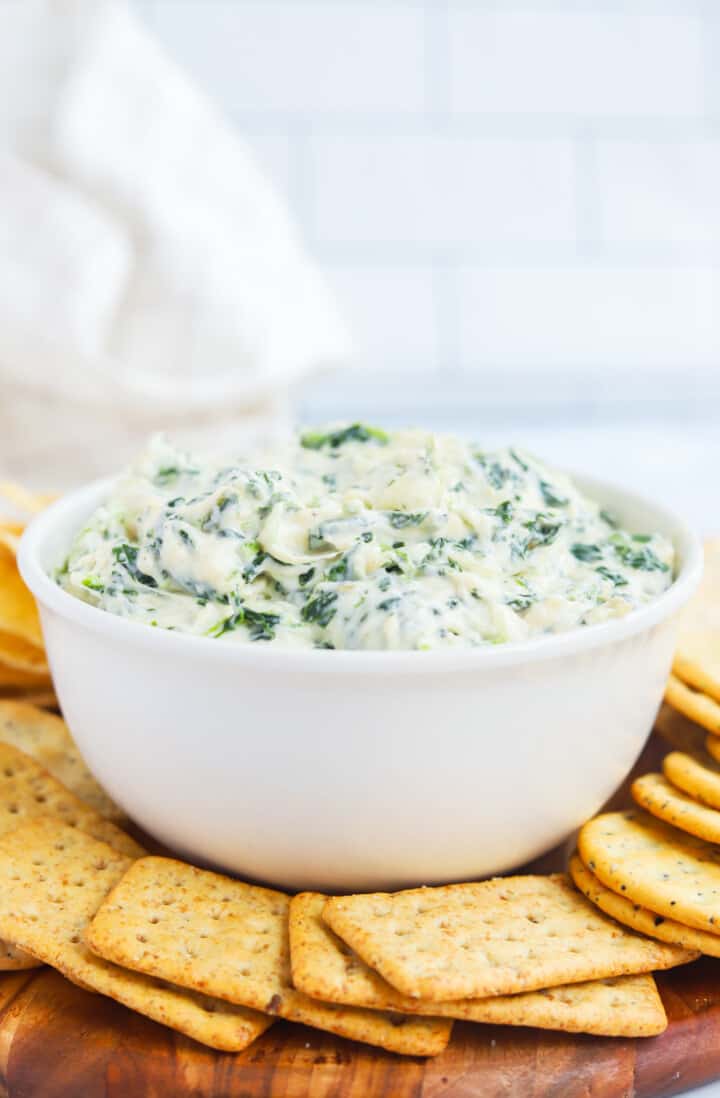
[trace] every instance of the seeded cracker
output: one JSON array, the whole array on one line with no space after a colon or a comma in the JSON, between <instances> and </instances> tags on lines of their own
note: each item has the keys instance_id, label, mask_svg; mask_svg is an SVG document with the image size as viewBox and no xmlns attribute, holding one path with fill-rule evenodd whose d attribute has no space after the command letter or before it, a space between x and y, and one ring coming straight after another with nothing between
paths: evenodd
<instances>
[{"instance_id":1,"label":"seeded cracker","mask_svg":"<svg viewBox=\"0 0 720 1098\"><path fill-rule=\"evenodd\" d=\"M578 851L583 862L607 888L653 911L691 927L715 933L720 931L720 849L694 836L681 832L641 811L602 814L584 825L578 836Z\"/></svg>"},{"instance_id":2,"label":"seeded cracker","mask_svg":"<svg viewBox=\"0 0 720 1098\"><path fill-rule=\"evenodd\" d=\"M583 863L577 854L570 859L569 871L576 885L590 901L611 917L640 933L711 956L720 957L720 935L688 927L667 917L659 915L647 908L634 903L623 895L619 895L607 888Z\"/></svg>"},{"instance_id":3,"label":"seeded cracker","mask_svg":"<svg viewBox=\"0 0 720 1098\"><path fill-rule=\"evenodd\" d=\"M596 910L572 885L566 875L523 876L434 888L330 898L323 911L324 920L360 957L403 994L435 1001L510 994L607 977L640 973L684 963L691 955L679 948L645 940L625 930Z\"/></svg>"},{"instance_id":4,"label":"seeded cracker","mask_svg":"<svg viewBox=\"0 0 720 1098\"><path fill-rule=\"evenodd\" d=\"M711 759L707 759L705 765L695 758L681 752L672 752L663 759L663 772L668 781L673 785L695 799L712 808L720 809L720 770Z\"/></svg>"},{"instance_id":5,"label":"seeded cracker","mask_svg":"<svg viewBox=\"0 0 720 1098\"><path fill-rule=\"evenodd\" d=\"M720 703L710 697L691 688L674 676L670 674L665 692L665 699L671 706L715 735L720 735Z\"/></svg>"},{"instance_id":6,"label":"seeded cracker","mask_svg":"<svg viewBox=\"0 0 720 1098\"><path fill-rule=\"evenodd\" d=\"M86 934L88 943L95 952L129 968L166 979L181 986L203 990L215 996L392 1051L414 1055L436 1055L448 1044L452 1022L435 1018L407 1019L403 1016L316 1002L292 987L288 935L289 897L281 892L249 885L166 858L150 857L138 861L102 905Z\"/></svg>"},{"instance_id":7,"label":"seeded cracker","mask_svg":"<svg viewBox=\"0 0 720 1098\"><path fill-rule=\"evenodd\" d=\"M655 720L655 730L668 746L668 747L692 756L702 762L707 761L706 740L715 738L708 736L705 730L666 703L663 703ZM720 747L720 737L718 743Z\"/></svg>"},{"instance_id":8,"label":"seeded cracker","mask_svg":"<svg viewBox=\"0 0 720 1098\"><path fill-rule=\"evenodd\" d=\"M666 1017L652 977L643 975L559 987L548 990L481 1000L459 1000L441 1003L431 1003L402 996L347 947L322 920L322 911L328 897L317 893L304 893L293 898L290 907L290 940L293 981L296 987L315 998L381 1010L388 1009L420 1014L437 1013L443 1016L485 1023L523 1025L608 1036L640 1037L661 1033L666 1027Z\"/></svg>"},{"instance_id":9,"label":"seeded cracker","mask_svg":"<svg viewBox=\"0 0 720 1098\"><path fill-rule=\"evenodd\" d=\"M120 852L134 858L145 853L133 839L80 800L34 760L8 743L0 743L0 834L15 829L25 820L34 817L52 815L98 839L107 842Z\"/></svg>"},{"instance_id":10,"label":"seeded cracker","mask_svg":"<svg viewBox=\"0 0 720 1098\"><path fill-rule=\"evenodd\" d=\"M0 742L8 743L27 754L44 767L69 790L107 819L116 820L123 819L123 814L97 782L87 768L65 722L61 717L24 702L0 701Z\"/></svg>"},{"instance_id":11,"label":"seeded cracker","mask_svg":"<svg viewBox=\"0 0 720 1098\"><path fill-rule=\"evenodd\" d=\"M660 774L650 773L635 780L630 788L634 800L654 816L682 830L711 842L720 842L720 812L699 803L672 785Z\"/></svg>"},{"instance_id":12,"label":"seeded cracker","mask_svg":"<svg viewBox=\"0 0 720 1098\"><path fill-rule=\"evenodd\" d=\"M720 702L720 538L705 543L705 568L701 585L693 598L681 613L677 648L673 665L673 673L684 682Z\"/></svg>"},{"instance_id":13,"label":"seeded cracker","mask_svg":"<svg viewBox=\"0 0 720 1098\"><path fill-rule=\"evenodd\" d=\"M263 1015L124 970L92 955L83 942L83 931L107 892L129 867L131 861L106 844L48 817L28 822L15 832L0 836L0 931L83 987L103 994L150 1018L214 1048L229 1051L242 1051L272 1023Z\"/></svg>"}]
</instances>

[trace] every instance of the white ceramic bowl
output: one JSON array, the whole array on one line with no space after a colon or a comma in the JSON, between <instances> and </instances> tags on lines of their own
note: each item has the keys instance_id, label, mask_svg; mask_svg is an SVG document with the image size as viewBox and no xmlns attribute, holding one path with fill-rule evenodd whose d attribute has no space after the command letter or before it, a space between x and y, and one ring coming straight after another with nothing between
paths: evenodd
<instances>
[{"instance_id":1,"label":"white ceramic bowl","mask_svg":"<svg viewBox=\"0 0 720 1098\"><path fill-rule=\"evenodd\" d=\"M620 620L519 644L492 648L427 652L287 651L261 645L238 645L148 628L87 605L61 590L50 577L64 559L75 532L108 493L108 482L88 486L56 502L32 522L20 545L20 569L38 602L53 676L63 712L92 770L111 794L150 834L190 859L291 888L365 890L480 877L509 869L553 847L602 805L633 764L651 728L671 661L677 613L701 578L702 552L696 537L662 508L598 482L577 478L583 488L615 513L629 530L658 530L673 538L679 557L679 573L671 588L652 604Z\"/></svg>"}]
</instances>

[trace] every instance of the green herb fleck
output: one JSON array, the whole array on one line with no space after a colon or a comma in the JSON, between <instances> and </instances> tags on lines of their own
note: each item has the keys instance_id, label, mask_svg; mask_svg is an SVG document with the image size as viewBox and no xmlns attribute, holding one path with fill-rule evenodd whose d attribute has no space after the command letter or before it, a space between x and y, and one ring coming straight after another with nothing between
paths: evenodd
<instances>
[{"instance_id":1,"label":"green herb fleck","mask_svg":"<svg viewBox=\"0 0 720 1098\"><path fill-rule=\"evenodd\" d=\"M301 437L301 445L305 448L317 450L327 446L335 449L350 441L363 442L374 440L383 445L387 444L389 440L388 434L379 428L369 427L360 423L355 423L347 427L333 432L323 433L312 431L304 433Z\"/></svg>"}]
</instances>

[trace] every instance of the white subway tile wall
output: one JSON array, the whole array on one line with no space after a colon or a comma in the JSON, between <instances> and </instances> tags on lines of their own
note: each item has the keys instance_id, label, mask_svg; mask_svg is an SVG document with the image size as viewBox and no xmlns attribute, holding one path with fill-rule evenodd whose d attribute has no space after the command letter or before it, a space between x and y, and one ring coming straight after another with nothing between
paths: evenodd
<instances>
[{"instance_id":1,"label":"white subway tile wall","mask_svg":"<svg viewBox=\"0 0 720 1098\"><path fill-rule=\"evenodd\" d=\"M353 368L313 383L305 399L311 412L342 415L347 406L381 408L390 420L442 410L475 416L504 407L616 406L624 399L645 407L700 410L720 391L720 6L713 0L234 0L135 0L161 39L218 101L253 146L267 173L288 200L309 248L328 274L357 341Z\"/></svg>"}]
</instances>

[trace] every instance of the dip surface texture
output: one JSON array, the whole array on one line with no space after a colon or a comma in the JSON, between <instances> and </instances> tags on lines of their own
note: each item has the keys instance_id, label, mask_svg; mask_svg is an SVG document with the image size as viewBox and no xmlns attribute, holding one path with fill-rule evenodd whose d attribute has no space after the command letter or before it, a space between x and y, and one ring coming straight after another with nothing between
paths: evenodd
<instances>
[{"instance_id":1,"label":"dip surface texture","mask_svg":"<svg viewBox=\"0 0 720 1098\"><path fill-rule=\"evenodd\" d=\"M307 432L282 450L255 453L239 460L208 459L178 451L162 438L156 439L78 534L57 579L68 592L111 613L148 625L239 643L268 643L285 647L355 649L428 649L502 644L618 618L659 596L673 581L672 543L656 533L626 533L562 473L553 471L522 450L509 448L489 453L459 438L416 430L385 431L355 424Z\"/></svg>"}]
</instances>

